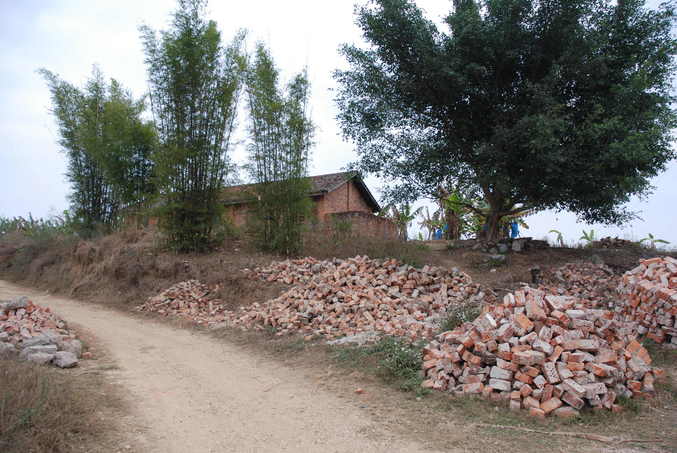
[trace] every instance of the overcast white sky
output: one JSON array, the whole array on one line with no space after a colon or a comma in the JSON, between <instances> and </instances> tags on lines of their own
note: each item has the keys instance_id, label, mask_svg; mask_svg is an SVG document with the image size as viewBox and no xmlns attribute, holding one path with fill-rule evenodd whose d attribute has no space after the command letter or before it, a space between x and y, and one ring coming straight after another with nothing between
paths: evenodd
<instances>
[{"instance_id":1,"label":"overcast white sky","mask_svg":"<svg viewBox=\"0 0 677 453\"><path fill-rule=\"evenodd\" d=\"M82 84L90 73L93 64L98 64L106 76L117 78L138 97L148 89L138 26L145 23L156 29L164 29L175 4L174 0L0 0L0 54L3 58L0 73L0 215L9 216L27 215L42 216L67 208L68 185L64 178L65 158L59 151L56 127L50 112L49 94L44 82L34 71L43 66L75 84ZM230 39L239 27L247 29L249 46L261 39L268 44L277 63L287 78L307 65L312 86L311 103L314 123L318 126L311 174L319 174L339 171L355 157L352 144L342 140L335 118L336 111L331 90L335 85L330 72L345 64L336 50L343 42L361 42L360 30L353 24L353 0L251 0L240 2L212 0L209 5L210 17L216 20L225 39ZM650 232L677 245L677 216L675 190L677 186L677 164L672 161L668 171L653 181L658 190L645 201L633 200L631 206L644 219L622 228L604 228L576 223L575 216L565 213L541 213L528 220L531 228L526 234L541 238L553 227L563 232L567 240L578 239L582 229L596 228L596 233L638 239ZM418 4L435 20L448 12L451 0L417 0ZM234 152L235 159L241 161L245 154L241 145ZM367 181L377 193L379 183L371 178ZM659 0L648 0L649 5L656 5Z\"/></svg>"}]
</instances>

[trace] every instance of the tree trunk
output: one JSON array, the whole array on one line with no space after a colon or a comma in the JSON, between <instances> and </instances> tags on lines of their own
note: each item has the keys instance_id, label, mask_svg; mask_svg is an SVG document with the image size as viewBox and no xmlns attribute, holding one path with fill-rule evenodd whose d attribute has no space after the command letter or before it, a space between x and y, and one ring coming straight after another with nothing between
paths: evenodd
<instances>
[{"instance_id":1,"label":"tree trunk","mask_svg":"<svg viewBox=\"0 0 677 453\"><path fill-rule=\"evenodd\" d=\"M456 240L460 239L461 231L460 233L461 222L459 217L453 210L449 209L445 209L445 218L447 225L447 229L445 233L446 240Z\"/></svg>"},{"instance_id":2,"label":"tree trunk","mask_svg":"<svg viewBox=\"0 0 677 453\"><path fill-rule=\"evenodd\" d=\"M481 233L481 239L490 242L497 242L503 238L503 233L500 228L500 221L503 216L502 213L495 210L494 211L493 206L486 219L484 226Z\"/></svg>"}]
</instances>

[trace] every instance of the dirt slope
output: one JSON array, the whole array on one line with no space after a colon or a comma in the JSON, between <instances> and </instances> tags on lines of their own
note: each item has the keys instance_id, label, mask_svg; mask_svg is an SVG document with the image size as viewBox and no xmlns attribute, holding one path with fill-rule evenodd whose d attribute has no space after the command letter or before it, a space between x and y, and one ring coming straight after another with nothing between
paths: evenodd
<instances>
[{"instance_id":1,"label":"dirt slope","mask_svg":"<svg viewBox=\"0 0 677 453\"><path fill-rule=\"evenodd\" d=\"M319 388L317 383L304 377L301 373L260 357L253 356L232 345L214 340L205 335L129 316L97 306L32 291L0 280L0 299L26 294L37 303L48 306L67 320L85 327L96 334L98 342L110 355L119 369L110 371L111 379L118 379L129 391L137 427L130 429L129 439L121 439L121 451L196 452L250 452L273 451L315 452L320 451L335 452L428 451L424 447L387 432L358 408Z\"/></svg>"}]
</instances>

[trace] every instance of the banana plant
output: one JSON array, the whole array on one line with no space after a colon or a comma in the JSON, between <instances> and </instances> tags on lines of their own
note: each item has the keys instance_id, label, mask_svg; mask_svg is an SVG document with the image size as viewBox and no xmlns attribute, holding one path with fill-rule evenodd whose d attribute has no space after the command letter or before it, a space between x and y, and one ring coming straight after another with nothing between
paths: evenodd
<instances>
[{"instance_id":1,"label":"banana plant","mask_svg":"<svg viewBox=\"0 0 677 453\"><path fill-rule=\"evenodd\" d=\"M588 233L584 230L582 230L582 236L578 239L587 241L588 245L590 245L596 240L595 233L594 229L591 229Z\"/></svg>"},{"instance_id":2,"label":"banana plant","mask_svg":"<svg viewBox=\"0 0 677 453\"><path fill-rule=\"evenodd\" d=\"M563 234L560 231L556 230L552 229L554 230L550 230L549 233L553 233L556 234L557 238L557 242L558 242L560 247L564 247L565 246L563 238Z\"/></svg>"},{"instance_id":3,"label":"banana plant","mask_svg":"<svg viewBox=\"0 0 677 453\"><path fill-rule=\"evenodd\" d=\"M441 219L441 210L436 210L431 216L429 208L426 205L423 210L420 211L421 219L418 223L419 226L423 228L427 231L427 239L430 240L432 239L435 231L443 227L444 223Z\"/></svg>"},{"instance_id":4,"label":"banana plant","mask_svg":"<svg viewBox=\"0 0 677 453\"><path fill-rule=\"evenodd\" d=\"M401 240L406 241L408 238L408 228L411 223L419 214L422 210L422 206L415 210L412 210L410 203L404 203L399 206L392 204L387 205L379 214L379 216L389 218L394 221L398 228Z\"/></svg>"},{"instance_id":5,"label":"banana plant","mask_svg":"<svg viewBox=\"0 0 677 453\"><path fill-rule=\"evenodd\" d=\"M656 244L660 243L661 244L668 244L671 242L662 239L658 239L653 236L654 235L650 233L649 232L647 237L640 240L639 243L641 244L646 241L650 242L650 246L652 249L656 249Z\"/></svg>"}]
</instances>

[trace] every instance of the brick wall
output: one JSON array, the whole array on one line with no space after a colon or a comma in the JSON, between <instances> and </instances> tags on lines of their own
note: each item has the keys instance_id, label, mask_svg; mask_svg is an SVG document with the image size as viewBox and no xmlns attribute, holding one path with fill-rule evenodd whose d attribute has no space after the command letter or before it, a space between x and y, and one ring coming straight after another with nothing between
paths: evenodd
<instances>
[{"instance_id":1,"label":"brick wall","mask_svg":"<svg viewBox=\"0 0 677 453\"><path fill-rule=\"evenodd\" d=\"M317 201L316 215L319 221L324 221L328 215L336 213L351 212L363 212L371 215L371 209L367 204L354 181L349 181L333 191L326 194Z\"/></svg>"},{"instance_id":2,"label":"brick wall","mask_svg":"<svg viewBox=\"0 0 677 453\"><path fill-rule=\"evenodd\" d=\"M324 224L326 229L331 230L336 222L344 223L350 225L350 234L355 236L370 237L385 239L399 239L397 226L392 220L376 216L370 212L366 213L362 211L353 211L351 212L344 212L329 214L326 219Z\"/></svg>"}]
</instances>

